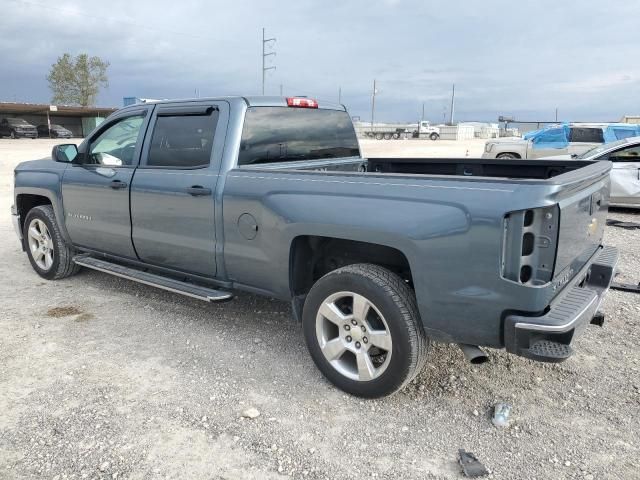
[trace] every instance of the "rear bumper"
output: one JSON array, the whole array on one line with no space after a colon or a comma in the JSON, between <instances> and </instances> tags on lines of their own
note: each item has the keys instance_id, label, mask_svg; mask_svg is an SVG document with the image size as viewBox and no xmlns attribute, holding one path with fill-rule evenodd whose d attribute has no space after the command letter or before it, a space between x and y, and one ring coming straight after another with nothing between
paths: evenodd
<instances>
[{"instance_id":1,"label":"rear bumper","mask_svg":"<svg viewBox=\"0 0 640 480\"><path fill-rule=\"evenodd\" d=\"M571 283L555 298L544 315L538 316L531 316L524 314L511 314L506 317L504 325L504 337L506 350L517 355L540 361L553 362L563 361L572 354L571 343L584 329L590 323L602 324L603 318L598 311L613 278L618 258L618 250L612 247L602 247L581 270Z\"/></svg>"}]
</instances>

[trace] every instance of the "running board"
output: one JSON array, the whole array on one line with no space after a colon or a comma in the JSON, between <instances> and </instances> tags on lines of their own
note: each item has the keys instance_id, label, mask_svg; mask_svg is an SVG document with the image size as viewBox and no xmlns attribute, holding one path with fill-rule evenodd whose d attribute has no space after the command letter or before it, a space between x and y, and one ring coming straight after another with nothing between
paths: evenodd
<instances>
[{"instance_id":1,"label":"running board","mask_svg":"<svg viewBox=\"0 0 640 480\"><path fill-rule=\"evenodd\" d=\"M111 262L86 255L77 255L72 259L77 265L106 273L133 281L205 301L214 302L227 300L232 298L234 294L220 290L213 289L197 285L152 273L139 270Z\"/></svg>"}]
</instances>

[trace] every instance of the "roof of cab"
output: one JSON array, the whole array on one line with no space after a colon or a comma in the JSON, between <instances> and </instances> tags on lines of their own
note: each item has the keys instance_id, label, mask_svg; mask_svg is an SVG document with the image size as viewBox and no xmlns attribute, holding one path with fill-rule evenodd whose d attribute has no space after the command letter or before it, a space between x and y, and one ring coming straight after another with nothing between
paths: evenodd
<instances>
[{"instance_id":1,"label":"roof of cab","mask_svg":"<svg viewBox=\"0 0 640 480\"><path fill-rule=\"evenodd\" d=\"M287 97L282 96L224 96L220 97L188 98L159 100L147 101L143 103L130 105L119 110L131 108L142 105L147 105L189 102L213 101L221 101L236 102L241 101L245 103L250 107L287 107ZM318 108L335 110L346 111L346 106L339 104L318 100ZM302 98L307 98L302 96L296 96Z\"/></svg>"}]
</instances>

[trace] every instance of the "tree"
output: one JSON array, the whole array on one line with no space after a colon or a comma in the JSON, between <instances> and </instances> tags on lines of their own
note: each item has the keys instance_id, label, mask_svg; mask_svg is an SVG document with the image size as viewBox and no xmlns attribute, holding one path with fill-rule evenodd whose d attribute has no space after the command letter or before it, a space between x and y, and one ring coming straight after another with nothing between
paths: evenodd
<instances>
[{"instance_id":1,"label":"tree","mask_svg":"<svg viewBox=\"0 0 640 480\"><path fill-rule=\"evenodd\" d=\"M68 53L64 53L52 66L47 78L51 90L53 94L52 103L59 104L79 105L84 107L94 105L101 87L108 87L107 69L110 63L96 56L90 57L86 54L79 54L74 58Z\"/></svg>"}]
</instances>

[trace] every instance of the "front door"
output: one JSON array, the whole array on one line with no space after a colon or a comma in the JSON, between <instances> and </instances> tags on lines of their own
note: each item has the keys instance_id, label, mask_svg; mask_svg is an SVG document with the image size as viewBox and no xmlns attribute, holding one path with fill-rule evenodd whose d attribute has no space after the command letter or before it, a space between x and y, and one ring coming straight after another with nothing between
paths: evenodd
<instances>
[{"instance_id":1,"label":"front door","mask_svg":"<svg viewBox=\"0 0 640 480\"><path fill-rule=\"evenodd\" d=\"M66 227L73 244L120 256L136 258L131 241L131 228L129 208L129 190L134 171L140 156L142 136L147 119L148 107L144 107L138 110L126 112L110 120L81 145L75 161L65 171L62 182L62 195Z\"/></svg>"},{"instance_id":2,"label":"front door","mask_svg":"<svg viewBox=\"0 0 640 480\"><path fill-rule=\"evenodd\" d=\"M228 114L227 102L198 101L159 105L154 113L143 151L141 163L133 178L131 192L132 238L137 253L140 259L146 262L171 269L212 277L216 275L215 196Z\"/></svg>"},{"instance_id":3,"label":"front door","mask_svg":"<svg viewBox=\"0 0 640 480\"><path fill-rule=\"evenodd\" d=\"M608 160L613 161L613 167L611 173L611 203L625 205L625 204L636 205L640 205L640 146L636 145L635 146L627 147L608 154Z\"/></svg>"}]
</instances>

